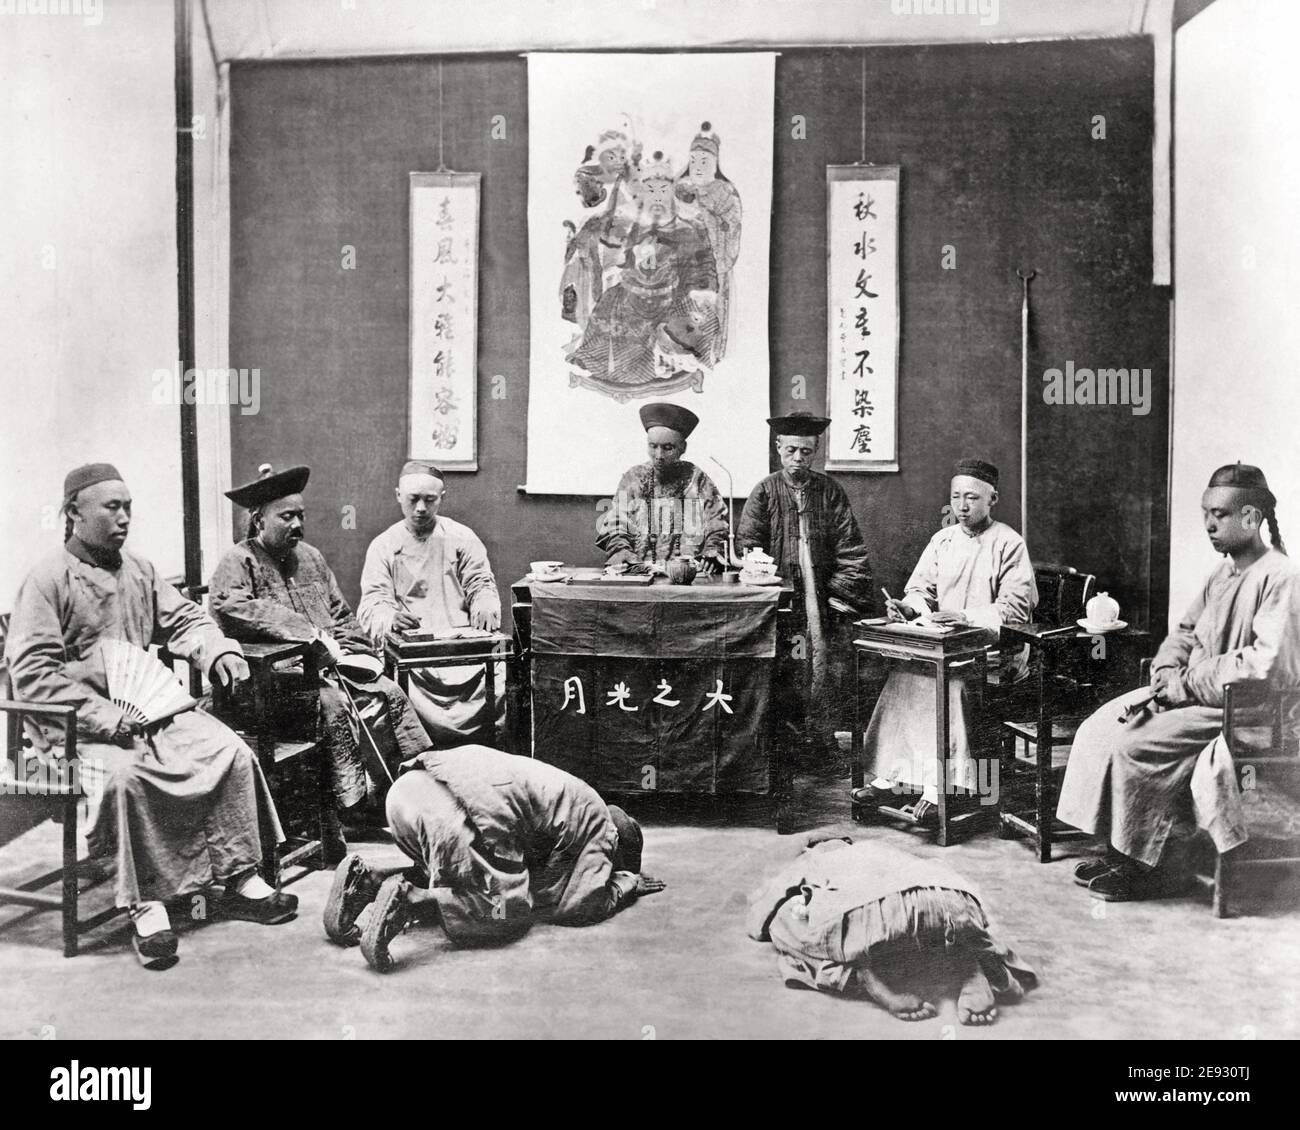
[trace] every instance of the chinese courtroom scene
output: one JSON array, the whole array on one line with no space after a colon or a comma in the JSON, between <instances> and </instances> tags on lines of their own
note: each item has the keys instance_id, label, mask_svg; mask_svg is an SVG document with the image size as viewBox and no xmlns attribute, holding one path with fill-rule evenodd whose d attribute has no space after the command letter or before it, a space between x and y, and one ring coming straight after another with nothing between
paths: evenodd
<instances>
[{"instance_id":1,"label":"chinese courtroom scene","mask_svg":"<svg viewBox=\"0 0 1300 1130\"><path fill-rule=\"evenodd\" d=\"M0 0L4 272L0 519L0 1039L683 1039L1235 1040L1300 1038L1300 576L1295 313L1298 5L1289 0L342 0Z\"/></svg>"}]
</instances>

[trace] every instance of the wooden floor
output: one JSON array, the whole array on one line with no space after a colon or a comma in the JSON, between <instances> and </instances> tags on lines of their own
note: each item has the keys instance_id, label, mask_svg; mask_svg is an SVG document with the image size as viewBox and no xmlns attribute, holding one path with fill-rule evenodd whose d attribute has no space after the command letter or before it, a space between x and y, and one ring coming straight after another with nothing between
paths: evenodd
<instances>
[{"instance_id":1,"label":"wooden floor","mask_svg":"<svg viewBox=\"0 0 1300 1130\"><path fill-rule=\"evenodd\" d=\"M328 945L319 926L329 875L314 873L291 885L302 901L299 919L275 928L236 923L198 923L183 932L180 964L163 973L139 968L125 932L109 926L81 957L64 960L58 947L58 916L0 908L0 1037L358 1037L828 1038L1294 1038L1300 1035L1300 890L1293 881L1251 894L1257 914L1215 921L1204 897L1124 905L1095 902L1072 883L1068 858L1040 866L1025 843L998 840L991 831L948 849L934 848L921 833L848 823L845 782L800 781L801 834L777 836L763 807L682 811L666 806L646 816L645 870L667 881L669 889L592 928L539 927L517 943L495 950L454 951L436 929L412 929L394 944L399 970L384 977L368 970L358 952ZM957 1028L950 991L934 1020L905 1025L865 1003L782 987L770 948L746 938L743 925L748 893L794 852L813 827L913 846L917 854L941 856L981 886L997 928L1039 971L1043 985L988 1029ZM0 883L34 874L58 859L57 828L48 822L0 849ZM400 861L394 846L374 845L376 860ZM90 905L107 902L101 887Z\"/></svg>"}]
</instances>

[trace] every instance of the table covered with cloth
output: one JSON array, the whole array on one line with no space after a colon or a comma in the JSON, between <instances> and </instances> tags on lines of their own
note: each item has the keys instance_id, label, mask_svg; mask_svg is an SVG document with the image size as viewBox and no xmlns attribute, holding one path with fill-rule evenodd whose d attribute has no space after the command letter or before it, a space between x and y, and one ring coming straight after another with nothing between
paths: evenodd
<instances>
[{"instance_id":1,"label":"table covered with cloth","mask_svg":"<svg viewBox=\"0 0 1300 1130\"><path fill-rule=\"evenodd\" d=\"M712 584L683 586L660 583L632 588L545 584L532 585L532 734L534 755L577 775L601 791L732 792L769 793L774 783L773 744L769 735L769 710L781 589Z\"/></svg>"}]
</instances>

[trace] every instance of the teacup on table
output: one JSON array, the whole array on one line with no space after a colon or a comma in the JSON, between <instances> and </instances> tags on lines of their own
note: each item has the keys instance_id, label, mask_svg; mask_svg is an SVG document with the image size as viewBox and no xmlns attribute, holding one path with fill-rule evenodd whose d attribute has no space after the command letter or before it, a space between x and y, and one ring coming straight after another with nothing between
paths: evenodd
<instances>
[{"instance_id":1,"label":"teacup on table","mask_svg":"<svg viewBox=\"0 0 1300 1130\"><path fill-rule=\"evenodd\" d=\"M563 561L532 561L529 566L534 578L538 580L554 579L559 577Z\"/></svg>"}]
</instances>

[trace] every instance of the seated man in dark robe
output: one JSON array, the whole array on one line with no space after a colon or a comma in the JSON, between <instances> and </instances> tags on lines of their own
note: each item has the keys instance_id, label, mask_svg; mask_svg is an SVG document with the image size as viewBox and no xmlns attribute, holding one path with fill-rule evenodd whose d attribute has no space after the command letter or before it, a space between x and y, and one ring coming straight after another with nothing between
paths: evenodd
<instances>
[{"instance_id":1,"label":"seated man in dark robe","mask_svg":"<svg viewBox=\"0 0 1300 1130\"><path fill-rule=\"evenodd\" d=\"M642 405L639 415L646 434L649 459L623 473L609 509L601 516L596 544L611 565L664 562L680 554L699 559L705 574L722 571L727 559L728 528L727 505L710 477L696 465L681 458L687 447L687 438L700 422L698 417L687 409L667 402Z\"/></svg>"},{"instance_id":2,"label":"seated man in dark robe","mask_svg":"<svg viewBox=\"0 0 1300 1130\"><path fill-rule=\"evenodd\" d=\"M415 919L439 923L452 943L468 946L506 942L524 935L535 920L575 926L599 923L627 906L637 897L662 890L665 884L640 873L643 838L639 825L616 806L607 806L587 783L545 762L474 745L423 754L391 787L387 800L388 822L396 842L414 862L420 886L401 874L383 875L352 854L337 869L323 920L327 936L340 945L360 944L367 963L381 973L393 968L389 945ZM371 910L363 927L357 921L368 906Z\"/></svg>"},{"instance_id":3,"label":"seated man in dark robe","mask_svg":"<svg viewBox=\"0 0 1300 1130\"><path fill-rule=\"evenodd\" d=\"M311 471L302 465L273 474L269 465L263 465L259 479L226 493L229 498L249 510L248 537L225 552L210 581L209 607L220 625L232 638L245 641L284 641L310 644L324 680L319 693L320 726L327 744L332 787L339 814L351 825L371 824L376 814L368 803L366 762L359 743L372 741L383 766L371 766L377 788L382 788L400 765L430 747L429 738L405 694L390 679L378 674L363 682L339 668L347 656L363 656L378 670L374 644L356 619L320 551L304 541L304 505L302 493Z\"/></svg>"},{"instance_id":4,"label":"seated man in dark robe","mask_svg":"<svg viewBox=\"0 0 1300 1130\"><path fill-rule=\"evenodd\" d=\"M993 936L978 891L969 880L938 861L921 859L880 843L833 839L815 842L752 898L747 930L753 939L771 942L779 955L779 967L787 985L865 997L904 1021L924 1020L938 1015L935 1007L916 987L920 951L930 951L961 978L956 1013L961 1024L980 1026L995 1022L998 1003L1016 1002L1038 983L1036 973L1004 943Z\"/></svg>"},{"instance_id":5,"label":"seated man in dark robe","mask_svg":"<svg viewBox=\"0 0 1300 1130\"><path fill-rule=\"evenodd\" d=\"M294 917L297 897L274 891L258 874L263 837L277 843L284 839L262 772L251 750L234 732L201 709L192 709L145 727L111 698L102 643L124 641L143 650L164 641L172 653L191 662L211 680L230 686L249 675L242 652L196 603L186 599L146 560L124 550L131 520L131 493L110 464L88 464L69 473L64 484L65 544L35 567L19 589L4 647L17 699L77 708L77 751L82 782L91 804L87 841L92 856L110 856L115 864L115 903L131 912L136 952L147 968L174 965L179 946L163 902L220 883L224 889L220 914L270 925ZM58 763L64 735L62 723L47 718L28 731L38 758Z\"/></svg>"},{"instance_id":6,"label":"seated man in dark robe","mask_svg":"<svg viewBox=\"0 0 1300 1130\"><path fill-rule=\"evenodd\" d=\"M873 606L872 574L864 539L843 486L811 467L829 419L798 411L787 416L769 419L782 469L760 481L746 501L736 537L741 552L761 548L776 561L778 575L795 584L795 608L799 621L791 633L803 638L802 658L786 661L796 668L777 681L792 697L783 714L790 719L803 719L811 768L840 768L835 736L838 704L845 702L842 684L849 654L848 626L852 619L868 614Z\"/></svg>"},{"instance_id":7,"label":"seated man in dark robe","mask_svg":"<svg viewBox=\"0 0 1300 1130\"><path fill-rule=\"evenodd\" d=\"M1208 833L1221 854L1246 841L1245 823L1232 757L1221 735L1226 684L1239 680L1263 680L1277 688L1300 688L1300 569L1287 556L1278 531L1275 498L1259 468L1236 463L1216 470L1201 500L1204 523L1212 548L1225 556L1153 660L1151 684L1109 702L1083 722L1075 737L1058 802L1058 818L1109 842L1106 856L1077 864L1074 880L1107 902L1149 898L1180 892L1189 882L1181 849L1198 828ZM1271 548L1261 539L1263 525L1269 525Z\"/></svg>"}]
</instances>

